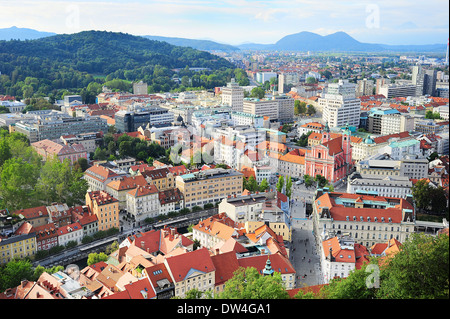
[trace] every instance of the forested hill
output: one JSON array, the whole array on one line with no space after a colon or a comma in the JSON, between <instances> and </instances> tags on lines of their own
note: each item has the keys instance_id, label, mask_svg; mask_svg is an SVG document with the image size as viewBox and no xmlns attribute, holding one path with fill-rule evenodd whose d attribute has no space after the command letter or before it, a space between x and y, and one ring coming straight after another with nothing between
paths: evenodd
<instances>
[{"instance_id":1,"label":"forested hill","mask_svg":"<svg viewBox=\"0 0 450 319\"><path fill-rule=\"evenodd\" d=\"M228 68L235 68L232 64L226 60L206 52L184 47L175 46L165 42L156 41L137 36L121 33L101 31L85 31L81 33L57 35L34 40L18 41L19 40L0 41L0 93L21 96L16 83L25 81L27 77L37 78L40 84L48 87L40 89L44 94L55 89L69 89L85 87L96 77L112 79L116 78L130 81L143 80L151 84L156 77L162 76L169 77L174 74L170 70L174 68L197 67L209 68L213 71Z\"/></svg>"}]
</instances>

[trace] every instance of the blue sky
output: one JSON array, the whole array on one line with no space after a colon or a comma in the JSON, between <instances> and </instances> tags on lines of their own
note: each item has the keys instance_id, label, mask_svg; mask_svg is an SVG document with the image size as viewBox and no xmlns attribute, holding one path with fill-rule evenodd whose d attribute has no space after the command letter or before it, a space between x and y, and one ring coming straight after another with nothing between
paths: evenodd
<instances>
[{"instance_id":1,"label":"blue sky","mask_svg":"<svg viewBox=\"0 0 450 319\"><path fill-rule=\"evenodd\" d=\"M85 30L100 30L117 31L140 35L153 35L199 39L209 39L228 44L240 44L245 42L264 43L274 43L284 36L303 31L309 31L324 35L343 30L361 42L392 44L424 44L447 43L449 28L449 0L379 0L375 1L315 0L226 0L222 1L208 0L135 0L131 1L109 0L73 0L69 1L53 0L0 0L0 28L15 26L59 33L73 33Z\"/></svg>"}]
</instances>

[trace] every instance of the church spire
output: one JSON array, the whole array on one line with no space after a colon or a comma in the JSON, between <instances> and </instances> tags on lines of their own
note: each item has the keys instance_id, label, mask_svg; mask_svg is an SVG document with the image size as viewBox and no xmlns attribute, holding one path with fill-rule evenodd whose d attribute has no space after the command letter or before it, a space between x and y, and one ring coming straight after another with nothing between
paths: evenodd
<instances>
[{"instance_id":1,"label":"church spire","mask_svg":"<svg viewBox=\"0 0 450 319\"><path fill-rule=\"evenodd\" d=\"M268 259L267 259L265 267L263 271L263 276L273 276L274 271L271 266L271 263L268 255Z\"/></svg>"}]
</instances>

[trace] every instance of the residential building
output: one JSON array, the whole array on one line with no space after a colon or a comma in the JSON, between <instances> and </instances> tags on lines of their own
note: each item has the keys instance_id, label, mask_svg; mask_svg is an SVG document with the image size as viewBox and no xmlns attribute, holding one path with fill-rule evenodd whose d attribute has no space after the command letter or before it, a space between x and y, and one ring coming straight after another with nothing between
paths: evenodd
<instances>
[{"instance_id":1,"label":"residential building","mask_svg":"<svg viewBox=\"0 0 450 319\"><path fill-rule=\"evenodd\" d=\"M78 159L83 158L87 159L87 152L82 144L78 144L66 145L57 143L47 139L46 139L31 143L32 148L40 155L41 155L44 161L56 156L62 163L67 158L71 164L77 163Z\"/></svg>"},{"instance_id":2,"label":"residential building","mask_svg":"<svg viewBox=\"0 0 450 319\"><path fill-rule=\"evenodd\" d=\"M256 221L259 217L263 210L263 206L266 200L266 194L251 194L246 196L231 196L224 199L220 202L218 209L218 213L226 213L229 218L238 223L244 223L248 221Z\"/></svg>"},{"instance_id":3,"label":"residential building","mask_svg":"<svg viewBox=\"0 0 450 319\"><path fill-rule=\"evenodd\" d=\"M228 217L226 213L220 213L213 216L200 221L198 224L194 225L192 230L193 236L193 240L197 240L200 242L201 246L210 249L212 249L217 246L224 243L231 238L236 240L242 235L242 231L239 230L239 218L235 221Z\"/></svg>"},{"instance_id":4,"label":"residential building","mask_svg":"<svg viewBox=\"0 0 450 319\"><path fill-rule=\"evenodd\" d=\"M276 95L272 97L272 100L278 102L278 120L282 123L289 123L294 121L294 105L295 100L289 96L287 95L281 94L283 95Z\"/></svg>"},{"instance_id":5,"label":"residential building","mask_svg":"<svg viewBox=\"0 0 450 319\"><path fill-rule=\"evenodd\" d=\"M83 236L91 236L98 232L98 219L96 215L90 212L89 207L84 205L85 206L78 206L70 207L68 211L71 215L73 221L78 222L82 226L83 230Z\"/></svg>"},{"instance_id":6,"label":"residential building","mask_svg":"<svg viewBox=\"0 0 450 319\"><path fill-rule=\"evenodd\" d=\"M175 187L175 178L177 175L172 173L169 168L165 167L164 168L160 168L152 170L144 170L138 174L143 176L148 184L155 185L159 191L170 189Z\"/></svg>"},{"instance_id":7,"label":"residential building","mask_svg":"<svg viewBox=\"0 0 450 319\"><path fill-rule=\"evenodd\" d=\"M160 204L159 207L159 214L166 215L170 212L175 212L180 210L184 208L184 200L183 195L178 188L171 188L159 192L159 200Z\"/></svg>"},{"instance_id":8,"label":"residential building","mask_svg":"<svg viewBox=\"0 0 450 319\"><path fill-rule=\"evenodd\" d=\"M60 137L60 140L64 145L81 144L84 148L87 153L95 152L96 148L100 146L100 142L102 141L102 137L100 133L93 132L91 133L84 133L73 135L64 135Z\"/></svg>"},{"instance_id":9,"label":"residential building","mask_svg":"<svg viewBox=\"0 0 450 319\"><path fill-rule=\"evenodd\" d=\"M102 166L98 164L94 164L94 165L87 169L84 173L84 179L88 182L89 186L89 190L94 191L102 190L106 190L106 185L115 180L119 180L123 175L116 172L106 167Z\"/></svg>"},{"instance_id":10,"label":"residential building","mask_svg":"<svg viewBox=\"0 0 450 319\"><path fill-rule=\"evenodd\" d=\"M107 230L111 228L120 228L119 221L119 203L117 199L113 197L105 191L91 191L86 194L86 205L89 206L91 212L97 216L98 220L98 230L103 231Z\"/></svg>"},{"instance_id":11,"label":"residential building","mask_svg":"<svg viewBox=\"0 0 450 319\"><path fill-rule=\"evenodd\" d=\"M215 268L210 255L206 248L199 248L197 250L176 256L169 257L164 260L164 264L169 271L173 282L175 283L175 296L183 298L189 290L196 289L202 292L210 291L214 293L215 281Z\"/></svg>"},{"instance_id":12,"label":"residential building","mask_svg":"<svg viewBox=\"0 0 450 319\"><path fill-rule=\"evenodd\" d=\"M119 209L124 209L127 205L127 193L131 190L135 189L139 187L147 186L148 184L144 176L140 175L136 175L131 177L125 176L119 179L114 180L108 183L106 187L105 191L119 201Z\"/></svg>"},{"instance_id":13,"label":"residential building","mask_svg":"<svg viewBox=\"0 0 450 319\"><path fill-rule=\"evenodd\" d=\"M309 122L298 127L298 136L309 133L310 132L321 133L325 126L323 124L316 122Z\"/></svg>"},{"instance_id":14,"label":"residential building","mask_svg":"<svg viewBox=\"0 0 450 319\"><path fill-rule=\"evenodd\" d=\"M34 227L38 227L44 225L46 225L49 221L49 214L47 210L46 206L37 206L39 207L34 207L25 209L21 209L13 212L14 215L18 215L20 218L25 220L29 223Z\"/></svg>"},{"instance_id":15,"label":"residential building","mask_svg":"<svg viewBox=\"0 0 450 319\"><path fill-rule=\"evenodd\" d=\"M365 79L361 80L358 80L357 82L356 91L355 93L356 97L371 95L373 95L374 83L373 81Z\"/></svg>"},{"instance_id":16,"label":"residential building","mask_svg":"<svg viewBox=\"0 0 450 319\"><path fill-rule=\"evenodd\" d=\"M361 101L355 97L355 85L347 81L349 80L339 80L339 83L329 83L327 92L323 98L319 98L319 104L323 111L323 121L331 127L341 127L346 125L346 124L358 127L359 126Z\"/></svg>"},{"instance_id":17,"label":"residential building","mask_svg":"<svg viewBox=\"0 0 450 319\"><path fill-rule=\"evenodd\" d=\"M234 77L233 79L232 77L231 82L227 83L227 86L221 89L222 103L223 105L227 105L230 106L232 111L235 112L241 112L243 111L244 89L240 87L238 83L236 83Z\"/></svg>"},{"instance_id":18,"label":"residential building","mask_svg":"<svg viewBox=\"0 0 450 319\"><path fill-rule=\"evenodd\" d=\"M81 225L77 222L61 227L60 226L57 230L58 238L58 244L61 246L65 246L70 242L75 242L78 244L76 245L81 244L81 241L83 237L83 229Z\"/></svg>"},{"instance_id":19,"label":"residential building","mask_svg":"<svg viewBox=\"0 0 450 319\"><path fill-rule=\"evenodd\" d=\"M286 177L290 176L294 178L301 178L305 173L305 161L306 149L295 149L282 156L280 156L278 164L278 173Z\"/></svg>"},{"instance_id":20,"label":"residential building","mask_svg":"<svg viewBox=\"0 0 450 319\"><path fill-rule=\"evenodd\" d=\"M180 190L184 197L185 207L190 208L199 205L203 205L207 203L213 203L218 202L229 195L237 194L241 194L243 190L243 174L232 169L226 169L216 168L183 175L176 177L176 187Z\"/></svg>"},{"instance_id":21,"label":"residential building","mask_svg":"<svg viewBox=\"0 0 450 319\"><path fill-rule=\"evenodd\" d=\"M58 239L58 235L57 231L58 227L53 223L48 223L50 224L40 225L42 226L33 227L33 231L35 232L36 236L36 250L39 251L44 250L48 250L51 248L59 245Z\"/></svg>"},{"instance_id":22,"label":"residential building","mask_svg":"<svg viewBox=\"0 0 450 319\"><path fill-rule=\"evenodd\" d=\"M327 284L334 278L344 278L348 277L350 273L356 269L360 269L364 263L370 263L368 258L370 255L366 247L356 243L352 237L344 235L327 238L322 241L320 246L321 266L321 272L323 276L323 282Z\"/></svg>"},{"instance_id":23,"label":"residential building","mask_svg":"<svg viewBox=\"0 0 450 319\"><path fill-rule=\"evenodd\" d=\"M389 239L394 238L402 242L408 239L409 235L414 232L415 220L415 214L412 197L402 198L357 194L353 194L334 192L328 192L327 189L317 189L313 206L313 214L312 214L314 233L317 243L321 242L317 237L329 231L336 231L337 235L347 233L358 242L362 245L369 247L377 243L384 242Z\"/></svg>"},{"instance_id":24,"label":"residential building","mask_svg":"<svg viewBox=\"0 0 450 319\"><path fill-rule=\"evenodd\" d=\"M5 264L9 262L14 259L20 259L33 256L36 252L37 247L36 242L36 235L31 224L25 222L16 230L12 236L5 238L0 237L0 264Z\"/></svg>"},{"instance_id":25,"label":"residential building","mask_svg":"<svg viewBox=\"0 0 450 319\"><path fill-rule=\"evenodd\" d=\"M126 206L127 212L133 215L135 219L138 223L148 218L153 218L159 215L160 204L158 190L155 185L147 185L143 186L139 186L134 189L127 191L126 196Z\"/></svg>"}]
</instances>

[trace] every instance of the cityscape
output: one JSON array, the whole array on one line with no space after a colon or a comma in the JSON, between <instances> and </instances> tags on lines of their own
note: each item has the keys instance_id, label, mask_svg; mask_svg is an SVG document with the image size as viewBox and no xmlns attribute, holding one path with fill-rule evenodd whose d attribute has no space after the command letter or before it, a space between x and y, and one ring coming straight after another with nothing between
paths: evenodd
<instances>
[{"instance_id":1,"label":"cityscape","mask_svg":"<svg viewBox=\"0 0 450 319\"><path fill-rule=\"evenodd\" d=\"M106 32L101 19L87 24L77 1L65 3L65 29L42 29L41 25L0 24L0 300L18 299L108 299L118 300L171 299L174 314L205 316L248 314L277 315L271 299L288 299L295 308L300 299L449 299L449 35L435 43L420 37L424 31L406 20L401 32L417 32L417 42L402 43L394 37L379 38L380 16L391 7L385 4L368 4L361 10L365 29L376 29L370 42L370 30L352 31L356 26L334 30L324 21L322 26L331 32L317 31L320 25L262 39L259 32L249 30L231 42L225 37L212 39L207 29L193 34L170 27L157 36L153 31L135 31L126 21L121 32L114 21ZM303 3L295 3L291 13L280 0L272 5L256 0L254 18L270 25L282 15L300 14ZM186 3L186 22L191 18L190 2L202 15L209 7L218 17L223 5L206 3L202 9L191 1ZM448 9L436 26L430 24L430 40L448 28ZM248 0L242 3L242 12L232 17L238 4L231 0L227 7L231 22L244 13L251 17ZM7 13L22 12L16 6L1 2ZM129 13L137 4L113 4ZM158 0L154 7L166 15L169 10ZM229 298L243 301L211 306ZM179 4L173 4L173 16L179 16ZM219 18L210 28L223 27ZM310 5L311 12L326 12ZM136 15L136 27L143 16ZM199 27L192 22L192 33Z\"/></svg>"}]
</instances>

